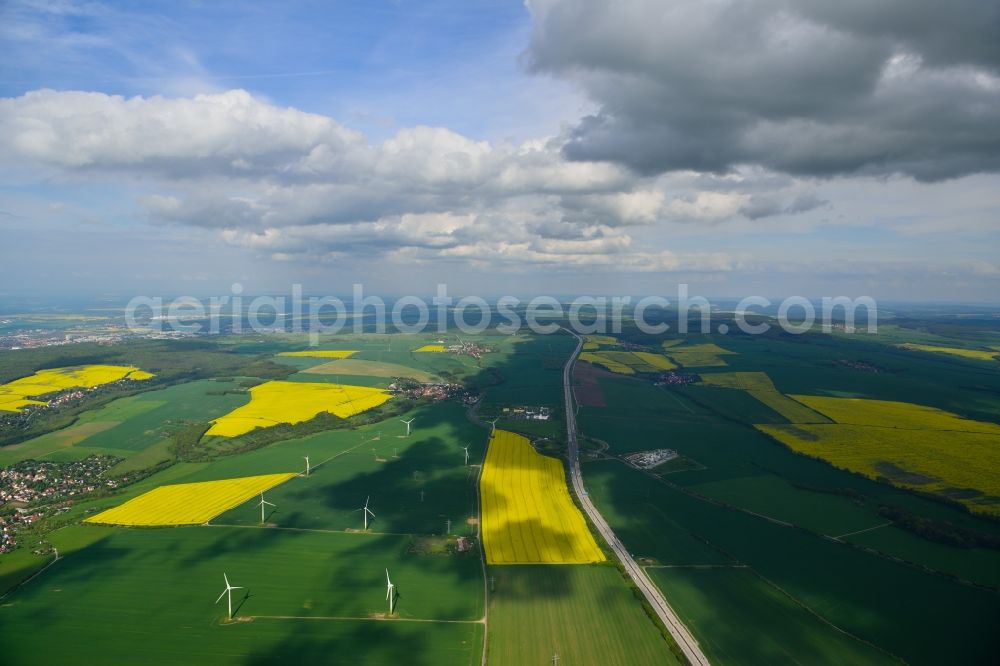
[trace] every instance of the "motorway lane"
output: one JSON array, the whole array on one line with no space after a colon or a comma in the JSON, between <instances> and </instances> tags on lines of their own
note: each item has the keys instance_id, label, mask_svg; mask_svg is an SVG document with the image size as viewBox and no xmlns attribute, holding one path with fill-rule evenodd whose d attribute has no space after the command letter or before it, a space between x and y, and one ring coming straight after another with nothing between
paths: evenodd
<instances>
[{"instance_id":1,"label":"motorway lane","mask_svg":"<svg viewBox=\"0 0 1000 666\"><path fill-rule=\"evenodd\" d=\"M668 604L662 593L650 580L643 569L637 564L592 502L584 488L578 457L578 448L571 382L572 368L583 346L583 339L573 331L564 329L577 339L577 347L564 368L564 395L568 442L568 451L573 489L582 506L595 526L622 564L625 570L665 625L691 664L699 666L706 666L710 663L701 650L699 645Z\"/></svg>"}]
</instances>

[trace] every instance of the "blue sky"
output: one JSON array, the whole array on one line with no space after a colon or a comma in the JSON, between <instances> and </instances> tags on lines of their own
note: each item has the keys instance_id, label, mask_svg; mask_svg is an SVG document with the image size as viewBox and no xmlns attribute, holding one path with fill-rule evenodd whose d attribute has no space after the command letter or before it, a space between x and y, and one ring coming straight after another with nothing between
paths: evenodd
<instances>
[{"instance_id":1,"label":"blue sky","mask_svg":"<svg viewBox=\"0 0 1000 666\"><path fill-rule=\"evenodd\" d=\"M422 124L448 127L465 135L494 139L516 136L520 138L557 130L560 110L552 109L553 96L572 96L569 84L553 92L553 80L532 82L518 62L531 29L527 8L516 2L376 2L216 3L157 2L105 4L80 3L77 12L53 2L53 11L39 11L45 3L11 4L4 41L7 57L0 65L0 95L11 98L33 89L96 90L115 95L183 95L243 88L264 99L314 113L329 115L381 139L396 127Z\"/></svg>"},{"instance_id":2,"label":"blue sky","mask_svg":"<svg viewBox=\"0 0 1000 666\"><path fill-rule=\"evenodd\" d=\"M217 293L239 280L255 291L285 291L295 281L316 292L343 292L355 281L387 294L428 293L438 281L485 293L672 293L678 281L708 295L871 295L882 298L996 302L1000 278L1000 181L998 177L1000 59L975 19L954 24L954 43L929 38L921 26L953 21L926 2L909 10L909 21L870 27L899 8L894 0L834 12L808 0L749 14L741 3L673 3L536 0L526 6L517 2L67 3L5 2L0 14L0 293Z\"/></svg>"}]
</instances>

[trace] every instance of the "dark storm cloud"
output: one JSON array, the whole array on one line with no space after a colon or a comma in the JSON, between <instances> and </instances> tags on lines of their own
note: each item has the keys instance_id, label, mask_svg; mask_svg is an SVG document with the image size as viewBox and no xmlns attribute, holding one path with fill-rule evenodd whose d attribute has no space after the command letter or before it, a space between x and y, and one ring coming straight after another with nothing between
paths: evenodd
<instances>
[{"instance_id":1,"label":"dark storm cloud","mask_svg":"<svg viewBox=\"0 0 1000 666\"><path fill-rule=\"evenodd\" d=\"M568 132L564 155L575 160L613 160L647 174L684 169L721 172L740 164L753 164L797 175L814 176L903 173L922 180L938 180L1000 168L1000 3L972 0L947 3L895 0L721 2L641 0L613 3L596 0L536 0L530 3L536 24L527 55L532 68L576 80L601 107Z\"/></svg>"}]
</instances>

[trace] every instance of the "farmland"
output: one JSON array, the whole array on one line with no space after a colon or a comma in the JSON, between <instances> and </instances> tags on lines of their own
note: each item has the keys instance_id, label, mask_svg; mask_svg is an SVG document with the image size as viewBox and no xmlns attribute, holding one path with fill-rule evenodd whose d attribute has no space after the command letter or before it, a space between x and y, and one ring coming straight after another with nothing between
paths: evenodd
<instances>
[{"instance_id":1,"label":"farmland","mask_svg":"<svg viewBox=\"0 0 1000 666\"><path fill-rule=\"evenodd\" d=\"M996 350L979 350L955 347L941 346L912 343L905 343L900 345L900 348L905 349L934 353L946 354L963 358L984 361L996 361L1000 353Z\"/></svg>"},{"instance_id":2,"label":"farmland","mask_svg":"<svg viewBox=\"0 0 1000 666\"><path fill-rule=\"evenodd\" d=\"M671 603L699 638L701 646L713 664L741 665L792 663L827 664L831 666L842 664L897 664L892 657L846 635L832 631L817 617L746 568L728 567L674 567L670 568L651 568L647 571L657 585L669 592Z\"/></svg>"},{"instance_id":3,"label":"farmland","mask_svg":"<svg viewBox=\"0 0 1000 666\"><path fill-rule=\"evenodd\" d=\"M580 360L601 366L612 372L619 374L631 375L637 373L652 373L672 369L676 367L667 357L649 352L601 351L597 352L583 352L580 356Z\"/></svg>"},{"instance_id":4,"label":"farmland","mask_svg":"<svg viewBox=\"0 0 1000 666\"><path fill-rule=\"evenodd\" d=\"M447 346L440 344L428 344L420 347L414 350L416 352L435 352L439 353L447 351Z\"/></svg>"},{"instance_id":5,"label":"farmland","mask_svg":"<svg viewBox=\"0 0 1000 666\"><path fill-rule=\"evenodd\" d=\"M808 644L837 646L841 631L915 664L932 664L953 658L963 663L986 663L994 648L988 626L1000 620L998 593L961 584L805 531L791 528L728 506L707 501L681 488L670 486L614 460L587 463L582 468L592 497L627 546L640 560L648 558L661 564L718 565L721 555L732 565L745 566L775 587L749 585L744 580L719 578L701 592L697 585L687 593L688 614L696 620L692 629L699 641L710 643L717 634L714 623L698 626L698 619L727 615L731 622L752 626L758 622L778 628L791 609L786 604L774 604L775 588L798 605L818 615L822 622L807 623L809 634L792 634L789 640L802 640ZM914 629L932 624L956 637L961 654L954 653L932 636ZM657 579L669 600L672 594L668 578ZM683 550L675 548L675 534L687 536ZM798 660L812 662L811 651L799 654ZM922 602L931 597L938 603L930 606ZM737 602L727 602L727 595L735 595ZM712 552L710 559L700 560L702 554ZM758 614L761 608L769 609L766 617ZM826 659L836 661L837 650ZM878 621L874 618L891 618L892 622ZM865 651L856 645L854 655Z\"/></svg>"},{"instance_id":6,"label":"farmland","mask_svg":"<svg viewBox=\"0 0 1000 666\"><path fill-rule=\"evenodd\" d=\"M682 340L672 339L663 342L664 353L676 363L683 367L718 367L727 365L724 356L735 354L736 353L713 343L689 344L682 344Z\"/></svg>"},{"instance_id":7,"label":"farmland","mask_svg":"<svg viewBox=\"0 0 1000 666\"><path fill-rule=\"evenodd\" d=\"M619 341L614 336L600 335L584 335L584 341L583 350L588 351L597 350L604 346L616 347L619 346Z\"/></svg>"},{"instance_id":8,"label":"farmland","mask_svg":"<svg viewBox=\"0 0 1000 666\"><path fill-rule=\"evenodd\" d=\"M31 535L60 549L58 562L25 547L0 557L0 588L49 567L0 603L0 639L6 660L37 663L272 663L278 660L323 662L341 654L352 663L479 664L485 646L490 664L551 663L674 664L674 655L619 571L609 564L505 564L492 552L491 512L516 526L521 545L539 536L544 549L531 555L504 536L514 562L575 560L551 536L586 540L603 559L566 490L560 370L575 341L567 335L540 335L482 336L493 351L482 355L416 352L439 336L331 335L322 340L323 351L354 352L349 358L280 355L303 349L303 337L221 338L232 368L261 368L260 376L225 373L120 398L80 414L71 425L0 450L0 462L34 456L61 461L114 450L135 467L169 458L174 436L244 408L271 370L297 371L279 383L326 388L331 380L378 392L400 375L460 383L481 397L478 403L396 399L393 417L381 408L319 432L294 431L232 455L196 455L108 495L78 501L57 519L66 528ZM695 336L682 340L594 337L592 352L642 358L622 349L654 349L701 376L695 384L654 386L648 369L626 377L581 362L575 375L587 491L608 522L692 630L714 664L813 663L989 663L997 649L990 632L1000 620L1000 551L991 546L1000 526L957 507L795 451L764 430L799 433L805 447L813 429L856 429L844 441L860 450L861 435L878 429L907 439L878 445L895 454L912 446L924 461L961 467L949 457L963 454L968 475L997 468L988 453L969 453L974 439L998 438L1000 373L973 360L910 351L876 341L809 335L798 338ZM161 494L184 486L262 475L292 479L268 489L264 526L255 487L205 524L167 529L120 528L93 524L101 512L157 500L147 515L169 509ZM534 441L499 430L488 450L489 420L513 406L549 406L551 421L515 421ZM677 450L677 462L641 472L618 458L655 447ZM215 606L224 573L249 592L234 596L235 622L225 621L225 600ZM385 568L400 592L396 617L385 620ZM210 436L192 445L196 454L227 440ZM914 471L899 457L882 472ZM374 515L365 531L360 510L367 501ZM952 638L947 646L926 630L929 625ZM279 418L295 402L274 398ZM174 366L137 364L160 375ZM936 457L919 448L941 440ZM963 480L949 480L948 487L976 488ZM458 536L473 548L459 554Z\"/></svg>"},{"instance_id":9,"label":"farmland","mask_svg":"<svg viewBox=\"0 0 1000 666\"><path fill-rule=\"evenodd\" d=\"M171 530L117 530L50 567L43 577L29 583L0 607L0 636L6 659L16 663L124 663L177 664L204 663L243 664L305 659L324 660L332 653L351 655L352 664L478 664L481 656L483 599L479 561L475 558L444 558L413 553L409 537L343 535L255 529L190 527ZM243 590L232 598L237 622L225 623L225 603L214 605L224 573ZM385 610L385 568L389 569L399 590L398 621L379 621ZM35 631L39 615L46 617L46 632Z\"/></svg>"},{"instance_id":10,"label":"farmland","mask_svg":"<svg viewBox=\"0 0 1000 666\"><path fill-rule=\"evenodd\" d=\"M476 491L476 470L464 466L464 444L470 447L470 466L483 461L485 432L465 420L461 407L453 403L439 403L410 413L403 418L414 418L411 437L403 437L405 426L397 421L378 423L352 430L329 431L279 443L235 457L224 458L195 470L181 480L185 482L226 478L237 475L304 471L304 456L310 456L312 468L310 475L268 491L267 500L277 505L267 521L284 528L359 531L364 527L360 509L368 497L375 517L368 522L372 532L443 535L449 519L453 535L476 536ZM231 510L212 521L216 524L258 526L261 512L251 502Z\"/></svg>"},{"instance_id":11,"label":"farmland","mask_svg":"<svg viewBox=\"0 0 1000 666\"><path fill-rule=\"evenodd\" d=\"M882 368L897 368L902 350L808 337L791 345L771 339L726 339L725 346L739 353L724 356L733 373L764 373L723 378L713 387L710 368L696 384L658 389L634 378L597 376L604 404L580 405L581 433L608 443L607 457L666 446L698 464L677 470L641 472L612 459L582 464L587 490L613 528L664 591L714 661L721 663L776 663L786 659L807 663L882 663L896 655L916 664L956 659L969 663L987 663L994 649L983 616L997 619L1000 606L995 592L959 584L952 577L996 588L1000 553L986 548L965 548L929 541L888 521L879 511L884 506L902 507L929 520L983 534L997 534L996 526L956 509L797 454L761 434L755 423L788 430L837 428L836 416L863 423L887 419L850 404L840 412L808 397L819 395L836 405L842 394L882 398L919 395L938 407L953 406L949 427L992 431L994 419L973 417L988 414L992 404L984 394L961 390L963 379L944 362L915 361L903 372L861 373L834 360L854 355ZM918 634L929 623L948 625L949 635L963 634L961 656L938 651L941 644ZM799 406L814 423L787 425L795 417L751 396L751 390L768 390ZM941 423L942 414L894 406L879 413L900 411L920 431ZM766 638L778 626L791 627L777 645ZM870 618L892 618L892 622L866 622L855 615L860 609ZM933 609L918 600L935 599Z\"/></svg>"},{"instance_id":12,"label":"farmland","mask_svg":"<svg viewBox=\"0 0 1000 666\"><path fill-rule=\"evenodd\" d=\"M441 380L440 378L428 372L396 363L391 363L358 359L346 359L337 361L332 361L303 370L303 374L362 376L384 378L408 378L416 381L428 383Z\"/></svg>"},{"instance_id":13,"label":"farmland","mask_svg":"<svg viewBox=\"0 0 1000 666\"><path fill-rule=\"evenodd\" d=\"M245 477L196 483L165 485L138 496L119 506L102 512L85 520L89 523L134 526L157 526L201 524L261 493L292 478L295 474L286 473Z\"/></svg>"},{"instance_id":14,"label":"farmland","mask_svg":"<svg viewBox=\"0 0 1000 666\"><path fill-rule=\"evenodd\" d=\"M291 351L279 352L277 356L286 357L328 358L337 359L343 359L349 357L358 352L355 350L326 350L312 349L301 351Z\"/></svg>"},{"instance_id":15,"label":"farmland","mask_svg":"<svg viewBox=\"0 0 1000 666\"><path fill-rule=\"evenodd\" d=\"M366 387L336 384L272 381L250 388L251 399L250 403L214 420L212 426L205 434L226 437L234 437L258 428L267 427L280 423L297 423L311 419L321 412L328 412L342 418L354 415L378 406L390 399L390 395L383 390Z\"/></svg>"},{"instance_id":16,"label":"farmland","mask_svg":"<svg viewBox=\"0 0 1000 666\"><path fill-rule=\"evenodd\" d=\"M558 655L561 663L592 664L667 665L680 663L638 605L632 593L621 584L621 576L613 567L597 565L555 567L542 565L490 566L489 573L493 581L489 611L490 639L488 647L488 663L492 666L515 666L551 663L552 655Z\"/></svg>"},{"instance_id":17,"label":"farmland","mask_svg":"<svg viewBox=\"0 0 1000 666\"><path fill-rule=\"evenodd\" d=\"M712 386L745 390L748 394L769 407L786 419L791 423L817 423L830 422L824 416L793 400L778 392L770 378L763 372L704 373L702 379L706 386Z\"/></svg>"},{"instance_id":18,"label":"farmland","mask_svg":"<svg viewBox=\"0 0 1000 666\"><path fill-rule=\"evenodd\" d=\"M589 530L579 510L573 504L568 491L562 466L558 460L538 454L527 439L519 435L497 429L491 438L481 480L483 536L487 562L491 564L577 564L603 561L604 557Z\"/></svg>"},{"instance_id":19,"label":"farmland","mask_svg":"<svg viewBox=\"0 0 1000 666\"><path fill-rule=\"evenodd\" d=\"M885 478L896 484L929 492L960 502L973 511L1000 515L1000 482L992 471L1000 468L1000 425L966 419L942 410L901 402L806 396L795 396L798 401L834 419L835 424L761 425L757 427L797 452L825 460L836 466L873 478Z\"/></svg>"},{"instance_id":20,"label":"farmland","mask_svg":"<svg viewBox=\"0 0 1000 666\"><path fill-rule=\"evenodd\" d=\"M29 405L43 405L47 403L31 398L74 388L91 388L125 379L140 381L150 379L155 375L133 366L97 365L79 366L40 370L29 376L14 380L0 386L0 411L18 411Z\"/></svg>"},{"instance_id":21,"label":"farmland","mask_svg":"<svg viewBox=\"0 0 1000 666\"><path fill-rule=\"evenodd\" d=\"M247 402L247 394L234 383L226 381L199 380L118 399L81 415L73 425L15 444L0 448L0 466L29 458L59 460L74 460L97 454L114 455L148 466L171 457L167 448L170 435L193 423L203 423L228 412Z\"/></svg>"},{"instance_id":22,"label":"farmland","mask_svg":"<svg viewBox=\"0 0 1000 666\"><path fill-rule=\"evenodd\" d=\"M276 505L262 530L258 511L252 499L218 517L219 526L154 530L121 530L93 525L74 528L94 534L100 541L77 552L59 549L65 557L45 571L38 589L33 581L16 592L15 603L0 610L0 635L8 655L32 654L32 660L59 662L69 658L62 644L36 642L22 630L39 609L49 606L53 589L87 600L87 614L71 604L50 615L49 632L95 647L104 662L142 660L151 663L186 663L211 656L214 663L272 662L276 655L326 660L332 651L351 655L351 663L422 663L479 664L485 635L482 567L477 549L464 555L447 554L455 539L444 536L446 518L454 518L453 534L476 535L475 475L463 463L462 443L469 443L472 464L483 459L485 431L467 422L459 404L444 402L417 409L410 438L396 420L279 442L258 450L205 463L181 463L128 489L127 496L150 490L159 508L165 507L161 493L188 486L250 474L269 474L280 480L302 473L305 454L312 457L311 475L268 490L265 498ZM213 606L223 570L234 584L249 587L249 597L234 599L237 621L225 629L225 603ZM385 621L385 569L389 569L399 594L394 620ZM370 493L376 516L368 533L361 533L356 510ZM127 640L102 647L101 631L128 625ZM140 622L132 621L138 587L147 591L138 598L155 600ZM82 502L70 515L123 502L119 497ZM29 574L38 564L17 562L11 581ZM102 609L102 627L89 620L95 607ZM185 632L183 645L169 638L176 630ZM94 653L81 654L77 645L74 659L87 661ZM187 497L184 506L196 507L204 504Z\"/></svg>"}]
</instances>

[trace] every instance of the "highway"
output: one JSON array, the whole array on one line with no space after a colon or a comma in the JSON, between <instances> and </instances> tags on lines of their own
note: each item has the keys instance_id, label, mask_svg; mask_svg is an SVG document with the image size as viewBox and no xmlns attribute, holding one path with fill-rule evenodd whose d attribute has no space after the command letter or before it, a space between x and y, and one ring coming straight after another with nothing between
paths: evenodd
<instances>
[{"instance_id":1,"label":"highway","mask_svg":"<svg viewBox=\"0 0 1000 666\"><path fill-rule=\"evenodd\" d=\"M563 381L568 443L568 455L573 489L580 503L594 525L611 548L636 586L640 589L647 600L671 634L690 663L697 666L706 666L710 663L701 650L698 643L683 624L669 605L660 590L650 581L645 572L635 561L592 502L584 488L579 462L575 415L571 382L572 369L582 348L583 339L573 331L563 328L577 339L576 349L565 365Z\"/></svg>"}]
</instances>

